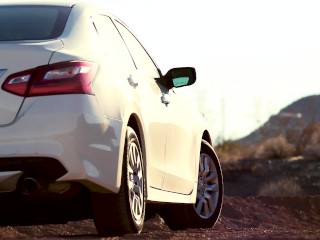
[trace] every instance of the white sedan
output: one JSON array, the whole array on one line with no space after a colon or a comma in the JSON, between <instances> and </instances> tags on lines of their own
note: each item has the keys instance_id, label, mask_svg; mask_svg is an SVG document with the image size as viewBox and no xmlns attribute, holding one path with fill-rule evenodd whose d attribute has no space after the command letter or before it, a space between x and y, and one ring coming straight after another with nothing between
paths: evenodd
<instances>
[{"instance_id":1,"label":"white sedan","mask_svg":"<svg viewBox=\"0 0 320 240\"><path fill-rule=\"evenodd\" d=\"M174 229L212 227L218 219L221 210L223 194L222 174L219 161L213 149L210 135L201 116L190 108L176 92L175 88L188 86L196 81L196 70L190 67L174 68L163 75L152 58L125 24L102 7L88 2L64 1L0 1L0 204L0 225L51 222L64 222L81 219L93 218L99 235L121 235L127 233L138 233L142 230L144 220L154 212L161 214L168 226Z\"/></svg>"}]
</instances>

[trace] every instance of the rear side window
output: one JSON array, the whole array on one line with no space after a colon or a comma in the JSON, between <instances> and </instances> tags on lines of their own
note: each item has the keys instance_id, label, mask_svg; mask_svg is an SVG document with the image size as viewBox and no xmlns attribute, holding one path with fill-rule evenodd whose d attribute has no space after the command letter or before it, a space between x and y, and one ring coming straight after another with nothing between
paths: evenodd
<instances>
[{"instance_id":1,"label":"rear side window","mask_svg":"<svg viewBox=\"0 0 320 240\"><path fill-rule=\"evenodd\" d=\"M97 15L99 16L94 17L94 23L97 29L97 30L105 56L106 56L114 71L118 71L118 73L123 72L123 69L134 69L135 67L134 63L126 46L118 31L110 18L106 16L102 15Z\"/></svg>"},{"instance_id":2,"label":"rear side window","mask_svg":"<svg viewBox=\"0 0 320 240\"><path fill-rule=\"evenodd\" d=\"M158 70L153 61L150 57L149 55L140 43L130 31L125 27L121 24L116 21L115 22L116 26L126 43L135 62L138 69L143 71L148 77L158 78L159 74Z\"/></svg>"},{"instance_id":3,"label":"rear side window","mask_svg":"<svg viewBox=\"0 0 320 240\"><path fill-rule=\"evenodd\" d=\"M0 41L8 41L31 40L46 40L53 39L59 37L62 33L64 29L67 19L71 10L71 7L51 6L2 6L0 9Z\"/></svg>"}]
</instances>

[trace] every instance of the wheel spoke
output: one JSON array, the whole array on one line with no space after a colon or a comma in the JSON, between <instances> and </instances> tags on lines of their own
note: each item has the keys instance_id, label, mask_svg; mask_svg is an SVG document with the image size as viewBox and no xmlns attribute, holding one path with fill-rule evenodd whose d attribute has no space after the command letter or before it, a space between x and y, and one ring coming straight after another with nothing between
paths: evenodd
<instances>
[{"instance_id":1,"label":"wheel spoke","mask_svg":"<svg viewBox=\"0 0 320 240\"><path fill-rule=\"evenodd\" d=\"M207 192L216 192L220 189L219 188L218 184L214 184L210 185L206 185L205 190Z\"/></svg>"},{"instance_id":2,"label":"wheel spoke","mask_svg":"<svg viewBox=\"0 0 320 240\"><path fill-rule=\"evenodd\" d=\"M134 152L133 146L131 144L130 148L129 159L129 163L132 167L133 166Z\"/></svg>"},{"instance_id":3,"label":"wheel spoke","mask_svg":"<svg viewBox=\"0 0 320 240\"><path fill-rule=\"evenodd\" d=\"M135 152L136 152L134 161L135 167L135 171L137 172L139 170L140 166L140 155L137 148L136 147Z\"/></svg>"},{"instance_id":4,"label":"wheel spoke","mask_svg":"<svg viewBox=\"0 0 320 240\"><path fill-rule=\"evenodd\" d=\"M133 199L133 210L135 214L137 214L138 204L138 200L136 194Z\"/></svg>"},{"instance_id":5,"label":"wheel spoke","mask_svg":"<svg viewBox=\"0 0 320 240\"><path fill-rule=\"evenodd\" d=\"M135 215L139 215L141 211L142 206L143 196L141 188L137 185L134 185L130 192L131 199L132 203L132 208L133 212Z\"/></svg>"},{"instance_id":6,"label":"wheel spoke","mask_svg":"<svg viewBox=\"0 0 320 240\"><path fill-rule=\"evenodd\" d=\"M137 171L137 161L139 157L139 153L137 148L135 145L134 149L134 153L133 164L133 170L136 171Z\"/></svg>"},{"instance_id":7,"label":"wheel spoke","mask_svg":"<svg viewBox=\"0 0 320 240\"><path fill-rule=\"evenodd\" d=\"M133 175L134 173L133 169L131 165L128 165L128 173Z\"/></svg>"},{"instance_id":8,"label":"wheel spoke","mask_svg":"<svg viewBox=\"0 0 320 240\"><path fill-rule=\"evenodd\" d=\"M209 175L205 178L205 183L207 183L211 182L217 177L217 173L214 171L210 171Z\"/></svg>"},{"instance_id":9,"label":"wheel spoke","mask_svg":"<svg viewBox=\"0 0 320 240\"><path fill-rule=\"evenodd\" d=\"M134 186L134 182L130 181L128 181L128 186L129 190L133 190Z\"/></svg>"},{"instance_id":10,"label":"wheel spoke","mask_svg":"<svg viewBox=\"0 0 320 240\"><path fill-rule=\"evenodd\" d=\"M208 202L206 201L204 201L203 208L203 215L205 216L209 216L210 214L209 207L208 206Z\"/></svg>"},{"instance_id":11,"label":"wheel spoke","mask_svg":"<svg viewBox=\"0 0 320 240\"><path fill-rule=\"evenodd\" d=\"M138 154L138 149L136 149L137 151L137 155L135 159L137 170L139 169L141 165L141 160L139 152Z\"/></svg>"},{"instance_id":12,"label":"wheel spoke","mask_svg":"<svg viewBox=\"0 0 320 240\"><path fill-rule=\"evenodd\" d=\"M141 190L140 186L136 185L134 185L132 190L133 190L134 193L140 196L141 194Z\"/></svg>"},{"instance_id":13,"label":"wheel spoke","mask_svg":"<svg viewBox=\"0 0 320 240\"><path fill-rule=\"evenodd\" d=\"M214 205L216 205L214 201L214 197L213 199L210 195L210 198L207 199L208 205L210 206L208 206L210 210L210 211L214 211L214 210L216 206Z\"/></svg>"},{"instance_id":14,"label":"wheel spoke","mask_svg":"<svg viewBox=\"0 0 320 240\"><path fill-rule=\"evenodd\" d=\"M204 169L201 175L202 177L206 177L208 174L210 170L209 165L209 160L211 160L207 158L209 157L204 157L203 163L204 165Z\"/></svg>"},{"instance_id":15,"label":"wheel spoke","mask_svg":"<svg viewBox=\"0 0 320 240\"><path fill-rule=\"evenodd\" d=\"M139 180L143 178L143 172L142 165L140 160L140 156L139 158L139 165L138 163L136 173L139 179Z\"/></svg>"},{"instance_id":16,"label":"wheel spoke","mask_svg":"<svg viewBox=\"0 0 320 240\"><path fill-rule=\"evenodd\" d=\"M135 211L136 215L140 215L141 214L141 210L142 206L141 200L137 195L136 197L136 206Z\"/></svg>"},{"instance_id":17,"label":"wheel spoke","mask_svg":"<svg viewBox=\"0 0 320 240\"><path fill-rule=\"evenodd\" d=\"M204 162L203 157L201 154L199 161L199 177L204 170Z\"/></svg>"},{"instance_id":18,"label":"wheel spoke","mask_svg":"<svg viewBox=\"0 0 320 240\"><path fill-rule=\"evenodd\" d=\"M143 198L142 200L141 198L141 194L140 196L134 193L134 191L132 191L131 200L132 203L131 204L132 211L135 217L136 218L138 219L141 213L142 205Z\"/></svg>"},{"instance_id":19,"label":"wheel spoke","mask_svg":"<svg viewBox=\"0 0 320 240\"><path fill-rule=\"evenodd\" d=\"M199 200L198 205L197 203L196 209L195 209L199 216L200 215L201 217L202 213L201 215L202 212L202 209L205 202L205 199L202 197L200 197Z\"/></svg>"}]
</instances>

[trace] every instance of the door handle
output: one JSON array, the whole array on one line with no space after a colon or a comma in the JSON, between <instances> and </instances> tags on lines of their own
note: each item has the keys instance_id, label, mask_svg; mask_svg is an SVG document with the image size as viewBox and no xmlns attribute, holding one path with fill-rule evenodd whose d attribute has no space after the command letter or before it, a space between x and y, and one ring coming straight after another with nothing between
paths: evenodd
<instances>
[{"instance_id":1,"label":"door handle","mask_svg":"<svg viewBox=\"0 0 320 240\"><path fill-rule=\"evenodd\" d=\"M161 97L161 99L162 103L163 103L167 106L170 102L169 96L167 94L163 94Z\"/></svg>"},{"instance_id":2,"label":"door handle","mask_svg":"<svg viewBox=\"0 0 320 240\"><path fill-rule=\"evenodd\" d=\"M138 81L130 75L128 78L128 80L129 84L135 88L138 86Z\"/></svg>"}]
</instances>

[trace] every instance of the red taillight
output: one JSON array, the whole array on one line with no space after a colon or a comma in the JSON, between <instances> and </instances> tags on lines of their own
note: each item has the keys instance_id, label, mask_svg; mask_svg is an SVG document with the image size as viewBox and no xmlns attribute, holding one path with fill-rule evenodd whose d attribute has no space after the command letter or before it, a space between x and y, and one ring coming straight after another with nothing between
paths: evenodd
<instances>
[{"instance_id":1,"label":"red taillight","mask_svg":"<svg viewBox=\"0 0 320 240\"><path fill-rule=\"evenodd\" d=\"M93 94L92 86L91 85L97 70L97 64L89 62L79 61L75 61L73 62L65 62L44 66L10 75L5 81L2 86L2 89L11 93L21 96L27 96L25 97L34 96L52 95L63 94Z\"/></svg>"}]
</instances>

